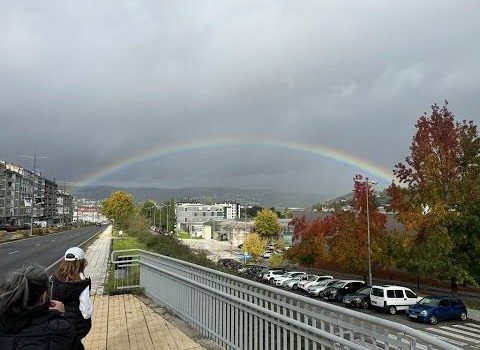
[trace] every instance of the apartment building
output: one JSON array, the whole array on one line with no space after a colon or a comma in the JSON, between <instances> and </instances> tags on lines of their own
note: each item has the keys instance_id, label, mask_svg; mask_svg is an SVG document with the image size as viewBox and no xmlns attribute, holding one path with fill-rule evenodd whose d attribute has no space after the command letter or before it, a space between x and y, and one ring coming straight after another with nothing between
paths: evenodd
<instances>
[{"instance_id":1,"label":"apartment building","mask_svg":"<svg viewBox=\"0 0 480 350\"><path fill-rule=\"evenodd\" d=\"M53 224L58 216L58 206L57 199L58 187L56 183L41 176L41 174L33 172L24 168L20 165L4 161L0 161L0 226L14 226L25 227L29 226L32 218L32 208L33 210L33 222L45 221L49 224ZM67 208L67 213L73 212L72 203L72 197L66 193L67 198L62 206Z\"/></svg>"},{"instance_id":2,"label":"apartment building","mask_svg":"<svg viewBox=\"0 0 480 350\"><path fill-rule=\"evenodd\" d=\"M62 224L71 224L73 220L73 197L67 193L62 190L57 191L56 211L55 222Z\"/></svg>"}]
</instances>

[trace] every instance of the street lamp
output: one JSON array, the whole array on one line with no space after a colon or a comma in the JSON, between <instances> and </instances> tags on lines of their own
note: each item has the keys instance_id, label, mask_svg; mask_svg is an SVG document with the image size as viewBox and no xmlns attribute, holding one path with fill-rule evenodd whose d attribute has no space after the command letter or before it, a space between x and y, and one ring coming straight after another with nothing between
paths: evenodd
<instances>
[{"instance_id":1,"label":"street lamp","mask_svg":"<svg viewBox=\"0 0 480 350\"><path fill-rule=\"evenodd\" d=\"M38 157L35 153L33 157L29 156L23 156L23 158L26 158L33 159L33 176L32 180L31 201L31 206L30 227L30 231L28 235L33 236L33 221L35 206L35 192L36 172L36 167L37 159L47 159L47 157Z\"/></svg>"},{"instance_id":2,"label":"street lamp","mask_svg":"<svg viewBox=\"0 0 480 350\"><path fill-rule=\"evenodd\" d=\"M371 243L370 226L369 205L369 185L374 185L378 183L375 181L369 181L369 177L366 177L364 181L356 179L355 178L355 182L361 183L365 183L366 189L365 188L366 198L366 204L367 226L367 242L368 264L369 284L371 287L372 283L372 277L371 256Z\"/></svg>"}]
</instances>

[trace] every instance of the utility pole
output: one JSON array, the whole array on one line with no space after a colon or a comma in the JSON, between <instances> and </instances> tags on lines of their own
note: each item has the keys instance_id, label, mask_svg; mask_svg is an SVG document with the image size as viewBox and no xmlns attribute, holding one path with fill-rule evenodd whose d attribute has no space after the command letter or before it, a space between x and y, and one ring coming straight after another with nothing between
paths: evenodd
<instances>
[{"instance_id":1,"label":"utility pole","mask_svg":"<svg viewBox=\"0 0 480 350\"><path fill-rule=\"evenodd\" d=\"M36 161L37 157L35 153L34 155L33 162L33 175L32 182L31 201L31 208L30 227L30 231L29 235L33 237L33 219L35 207L35 197L34 199L35 194L35 190L36 172Z\"/></svg>"},{"instance_id":2,"label":"utility pole","mask_svg":"<svg viewBox=\"0 0 480 350\"><path fill-rule=\"evenodd\" d=\"M38 157L35 153L33 157L29 156L23 156L23 158L28 158L33 159L33 175L32 180L31 201L31 205L30 226L30 230L29 235L32 236L33 234L33 219L35 208L35 192L36 172L36 165L37 159L47 159L47 157Z\"/></svg>"},{"instance_id":3,"label":"utility pole","mask_svg":"<svg viewBox=\"0 0 480 350\"><path fill-rule=\"evenodd\" d=\"M171 203L167 202L167 227L166 225L167 235L169 232L169 204Z\"/></svg>"},{"instance_id":4,"label":"utility pole","mask_svg":"<svg viewBox=\"0 0 480 350\"><path fill-rule=\"evenodd\" d=\"M372 286L372 279L371 258L371 247L370 226L369 205L369 188L368 177L366 177L366 204L367 224L367 239L368 259L368 265L369 281L369 285Z\"/></svg>"},{"instance_id":5,"label":"utility pole","mask_svg":"<svg viewBox=\"0 0 480 350\"><path fill-rule=\"evenodd\" d=\"M63 192L62 209L62 223L64 227L65 225L65 202L67 197L66 194L66 183L64 182L63 188Z\"/></svg>"},{"instance_id":6,"label":"utility pole","mask_svg":"<svg viewBox=\"0 0 480 350\"><path fill-rule=\"evenodd\" d=\"M371 287L372 283L372 274L371 253L371 242L370 225L369 204L369 190L370 184L374 185L374 184L378 183L374 181L369 181L369 177L365 177L365 181L357 180L354 181L358 182L365 182L366 204L367 228L367 243L368 265L368 278L369 284Z\"/></svg>"}]
</instances>

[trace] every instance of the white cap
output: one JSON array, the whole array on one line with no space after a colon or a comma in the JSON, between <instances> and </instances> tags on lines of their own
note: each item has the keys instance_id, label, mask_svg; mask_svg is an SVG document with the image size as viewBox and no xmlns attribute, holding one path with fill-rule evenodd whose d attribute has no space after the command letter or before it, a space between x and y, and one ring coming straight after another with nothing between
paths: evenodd
<instances>
[{"instance_id":1,"label":"white cap","mask_svg":"<svg viewBox=\"0 0 480 350\"><path fill-rule=\"evenodd\" d=\"M73 261L80 260L85 258L85 253L81 248L77 247L71 247L73 248L69 248L65 253L64 258L65 261Z\"/></svg>"}]
</instances>

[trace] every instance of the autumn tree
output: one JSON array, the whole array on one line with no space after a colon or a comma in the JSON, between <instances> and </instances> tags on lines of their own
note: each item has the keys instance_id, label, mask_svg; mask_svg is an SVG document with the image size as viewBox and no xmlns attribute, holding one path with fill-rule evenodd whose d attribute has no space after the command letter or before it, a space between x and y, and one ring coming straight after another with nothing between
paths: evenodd
<instances>
[{"instance_id":1,"label":"autumn tree","mask_svg":"<svg viewBox=\"0 0 480 350\"><path fill-rule=\"evenodd\" d=\"M331 226L331 217L319 218L312 221L308 221L303 217L299 219L297 218L290 223L293 228L293 232L295 243L288 252L288 256L301 264L308 265L320 264L325 258L327 254L325 236Z\"/></svg>"},{"instance_id":2,"label":"autumn tree","mask_svg":"<svg viewBox=\"0 0 480 350\"><path fill-rule=\"evenodd\" d=\"M335 262L340 264L350 271L365 274L368 270L368 224L370 227L370 235L372 258L372 267L379 263L382 258L382 250L379 249L381 241L385 235L386 216L379 212L372 185L360 175L355 175L354 180L353 197L352 201L353 211L349 212L336 211L331 222L329 245L330 245L331 259ZM367 213L367 200L368 202L368 216Z\"/></svg>"},{"instance_id":3,"label":"autumn tree","mask_svg":"<svg viewBox=\"0 0 480 350\"><path fill-rule=\"evenodd\" d=\"M267 245L267 241L260 236L259 234L255 233L249 233L246 238L242 247L242 251L247 253L251 255L253 260L258 260L264 253L265 249Z\"/></svg>"},{"instance_id":4,"label":"autumn tree","mask_svg":"<svg viewBox=\"0 0 480 350\"><path fill-rule=\"evenodd\" d=\"M471 265L479 251L466 248L465 240L468 236L473 247L478 246L477 220L479 212L480 185L480 143L476 125L468 121L456 122L446 102L443 106L432 105L430 114L425 113L419 117L410 149L410 155L395 166L394 173L399 183L390 185L389 192L392 199L390 206L405 227L407 235L412 235L409 246L410 250L409 269L420 273L451 278L452 289L456 289L457 283L472 282L480 277L473 271L479 271L477 267Z\"/></svg>"},{"instance_id":5,"label":"autumn tree","mask_svg":"<svg viewBox=\"0 0 480 350\"><path fill-rule=\"evenodd\" d=\"M255 215L254 224L254 231L261 236L266 238L270 238L278 236L281 231L281 227L279 223L277 214L273 211L269 209L263 209Z\"/></svg>"},{"instance_id":6,"label":"autumn tree","mask_svg":"<svg viewBox=\"0 0 480 350\"><path fill-rule=\"evenodd\" d=\"M126 192L120 191L116 191L111 194L109 198L105 199L101 204L101 211L103 215L110 219L113 219L118 227L123 229L127 228L130 217L134 214L135 210L134 199L132 195Z\"/></svg>"}]
</instances>

